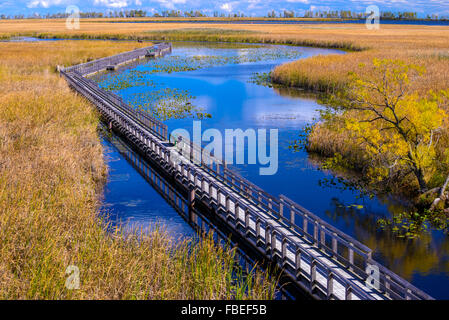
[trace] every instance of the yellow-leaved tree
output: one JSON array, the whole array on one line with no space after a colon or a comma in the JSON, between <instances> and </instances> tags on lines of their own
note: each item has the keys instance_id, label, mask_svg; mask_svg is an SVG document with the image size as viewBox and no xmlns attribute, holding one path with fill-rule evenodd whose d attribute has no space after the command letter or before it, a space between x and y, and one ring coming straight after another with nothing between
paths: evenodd
<instances>
[{"instance_id":1,"label":"yellow-leaved tree","mask_svg":"<svg viewBox=\"0 0 449 320\"><path fill-rule=\"evenodd\" d=\"M425 71L423 67L406 63L398 60L382 59L374 59L372 65L368 66L362 65L365 77L355 73L351 73L351 81L348 89L336 95L330 100L343 124L343 128L349 136L353 143L357 143L369 161L368 175L373 179L380 181L388 176L391 172L400 170L405 175L414 175L419 186L420 192L428 191L428 180L437 168L441 168L441 155L437 156L437 148L442 136L444 124L448 117L443 106L448 101L449 91L432 92L422 95L412 90L411 84L419 79ZM448 159L442 160L447 163Z\"/></svg>"}]
</instances>

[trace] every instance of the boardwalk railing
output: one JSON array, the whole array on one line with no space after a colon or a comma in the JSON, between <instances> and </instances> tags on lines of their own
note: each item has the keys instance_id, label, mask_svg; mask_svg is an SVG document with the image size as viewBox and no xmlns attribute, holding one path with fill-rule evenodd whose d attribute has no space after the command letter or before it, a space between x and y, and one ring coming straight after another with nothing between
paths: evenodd
<instances>
[{"instance_id":1,"label":"boardwalk railing","mask_svg":"<svg viewBox=\"0 0 449 320\"><path fill-rule=\"evenodd\" d=\"M107 69L111 66L117 66L126 63L149 56L159 56L171 51L171 45L166 43L162 43L157 45L149 47L142 48L108 57L73 66L65 69L66 72L71 72L76 71L83 75L83 76L95 73Z\"/></svg>"},{"instance_id":2,"label":"boardwalk railing","mask_svg":"<svg viewBox=\"0 0 449 320\"><path fill-rule=\"evenodd\" d=\"M135 109L123 102L122 98L118 96L112 92L100 89L98 85L95 81L85 78L75 70L72 74L72 78L81 83L93 87L97 87L98 96L112 102L115 106L127 113L132 113L142 124L148 128L156 135L163 140L167 140L168 136L168 129L167 125L156 119L152 117L147 113L141 110ZM66 78L68 74L64 71L60 71Z\"/></svg>"},{"instance_id":3,"label":"boardwalk railing","mask_svg":"<svg viewBox=\"0 0 449 320\"><path fill-rule=\"evenodd\" d=\"M179 152L181 152L185 155L190 155L190 159L193 163L197 158L201 160L201 166L209 171L218 180L224 183L252 202L261 207L283 221L289 223L304 236L308 237L314 243L325 249L350 267L356 267L357 258L362 258L362 263L356 268L365 270L368 263L372 257L372 250L353 238L332 226L317 216L286 197L281 195L279 199L269 194L259 187L228 168L225 162L212 156L202 148L182 136L171 137L171 142L174 142ZM200 158L199 153L203 156ZM342 255L346 252L346 256Z\"/></svg>"},{"instance_id":4,"label":"boardwalk railing","mask_svg":"<svg viewBox=\"0 0 449 320\"><path fill-rule=\"evenodd\" d=\"M216 180L222 182L258 206L263 208L269 213L292 228L311 243L322 250L365 282L370 275L366 273L367 267L374 266L379 268L379 290L392 299L431 299L431 297L372 259L372 250L352 237L337 229L287 197L282 195L278 199L228 168L225 162L212 156L202 148L182 136L171 137L179 153L190 155L190 160L193 164L197 159L201 159L201 166L214 176ZM208 192L214 194L218 192L212 183L212 188ZM187 168L181 168L187 176L196 174L189 173ZM278 258L285 259L284 255ZM198 157L199 152L203 157ZM197 183L201 181L199 176Z\"/></svg>"},{"instance_id":5,"label":"boardwalk railing","mask_svg":"<svg viewBox=\"0 0 449 320\"><path fill-rule=\"evenodd\" d=\"M274 197L227 167L226 163L214 157L184 137L178 136L167 136L167 126L148 115L125 104L118 96L103 90L93 81L87 79L82 76L102 69L109 63L127 63L126 58L134 59L142 54L142 48L134 53L130 52L107 59L100 59L98 66L94 62L61 70L61 75L65 77L71 87L88 99L97 107L106 123L124 136L152 161L173 178L189 193L188 202L192 213L194 201L199 201L208 207L254 249L280 266L293 282L316 297L331 299L433 299L423 292L372 259L372 250L324 221L285 196ZM374 269L379 271L378 278L367 273ZM203 156L198 164L196 160L200 151ZM367 284L371 279L375 279L373 285ZM164 50L169 51L165 45Z\"/></svg>"},{"instance_id":6,"label":"boardwalk railing","mask_svg":"<svg viewBox=\"0 0 449 320\"><path fill-rule=\"evenodd\" d=\"M207 235L209 231L213 231L214 240L219 244L228 246L236 249L235 254L236 261L242 265L244 271L261 269L257 262L249 257L245 252L238 247L237 243L232 242L228 235L215 226L210 220L199 211L194 208L189 208L189 204L185 197L179 193L177 189L161 175L141 156L137 153L124 141L116 136L107 136L106 139L114 145L119 151L152 186L178 213L184 220L188 221L198 234L202 234ZM283 292L283 288L280 288L282 294L286 294L287 297L288 292Z\"/></svg>"}]
</instances>

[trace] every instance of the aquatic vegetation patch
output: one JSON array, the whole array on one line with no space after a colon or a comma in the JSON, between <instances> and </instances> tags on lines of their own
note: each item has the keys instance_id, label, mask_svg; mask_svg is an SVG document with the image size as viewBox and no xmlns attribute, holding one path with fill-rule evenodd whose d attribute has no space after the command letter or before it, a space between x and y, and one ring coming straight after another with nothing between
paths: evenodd
<instances>
[{"instance_id":1,"label":"aquatic vegetation patch","mask_svg":"<svg viewBox=\"0 0 449 320\"><path fill-rule=\"evenodd\" d=\"M100 80L100 85L103 89L111 91L117 94L121 91L129 88L144 87L148 89L143 92L132 93L126 98L129 105L135 108L146 112L157 119L164 121L170 119L195 118L201 119L206 118L211 118L210 114L204 113L202 109L192 104L195 97L189 94L187 90L166 87L163 83L157 83L147 77L144 72L137 70L131 70L117 75L113 74L104 76L103 80Z\"/></svg>"},{"instance_id":2,"label":"aquatic vegetation patch","mask_svg":"<svg viewBox=\"0 0 449 320\"><path fill-rule=\"evenodd\" d=\"M102 88L112 91L119 95L122 90L135 87L145 87L147 91L132 94L129 103L136 108L143 110L155 117L161 120L188 118L192 117L201 119L206 118L211 118L210 114L203 112L203 110L193 104L194 97L187 91L175 88L170 88L160 82L156 83L150 76L154 74L165 73L184 72L224 65L233 64L253 63L261 61L265 61L283 59L295 59L301 56L302 53L298 50L288 48L265 46L265 47L237 49L221 49L223 54L219 55L198 54L194 51L187 56L173 55L167 56L159 59L151 60L137 69L127 70L119 74L114 73L103 75L99 81Z\"/></svg>"},{"instance_id":3,"label":"aquatic vegetation patch","mask_svg":"<svg viewBox=\"0 0 449 320\"><path fill-rule=\"evenodd\" d=\"M303 54L298 50L294 50L290 48L280 48L268 47L266 48L249 48L234 50L222 50L224 51L222 55L201 55L195 54L188 56L171 55L158 60L151 61L141 68L139 69L144 74L167 73L192 71L200 69L231 64L236 64L253 63L263 61L270 61L282 59L299 59Z\"/></svg>"},{"instance_id":4,"label":"aquatic vegetation patch","mask_svg":"<svg viewBox=\"0 0 449 320\"><path fill-rule=\"evenodd\" d=\"M108 77L106 82L101 83L102 88L109 91L118 92L121 90L133 87L154 87L155 85L153 81L149 79L146 79L145 75L138 70L131 70L130 72L118 74L111 77Z\"/></svg>"},{"instance_id":5,"label":"aquatic vegetation patch","mask_svg":"<svg viewBox=\"0 0 449 320\"><path fill-rule=\"evenodd\" d=\"M269 73L255 73L253 74L248 82L263 86L271 88L273 87L273 84L271 80L271 72Z\"/></svg>"},{"instance_id":6,"label":"aquatic vegetation patch","mask_svg":"<svg viewBox=\"0 0 449 320\"><path fill-rule=\"evenodd\" d=\"M191 101L196 98L189 94L187 90L182 90L174 88L168 88L166 87L155 90L132 94L129 100L130 105L138 109L148 113L154 117L164 121L170 119L197 118L199 119L210 118L211 115L203 112L203 109L193 105Z\"/></svg>"},{"instance_id":7,"label":"aquatic vegetation patch","mask_svg":"<svg viewBox=\"0 0 449 320\"><path fill-rule=\"evenodd\" d=\"M187 42L173 42L172 44L173 48L177 49L178 48L191 48L193 44L194 45L197 44L201 45L202 48L215 49L245 49L252 48L250 49L262 48L266 48L266 45L262 44L252 43L246 43L224 42L212 42L196 41L198 42L193 41L189 41Z\"/></svg>"},{"instance_id":8,"label":"aquatic vegetation patch","mask_svg":"<svg viewBox=\"0 0 449 320\"><path fill-rule=\"evenodd\" d=\"M137 70L132 70L125 72L127 78L132 76L133 82L137 83L145 81L145 76L153 74L192 71L200 69L231 64L236 64L253 63L263 61L270 61L283 59L288 60L298 59L302 56L302 52L296 49L283 47L265 46L263 47L255 47L239 49L222 49L222 54L197 54L193 53L186 56L172 55L159 59L151 60ZM114 82L120 83L123 76L112 75L117 78ZM111 81L111 77L107 78Z\"/></svg>"},{"instance_id":9,"label":"aquatic vegetation patch","mask_svg":"<svg viewBox=\"0 0 449 320\"><path fill-rule=\"evenodd\" d=\"M435 212L425 211L424 213L412 212L405 212L394 215L391 219L383 218L377 220L377 225L381 230L390 232L399 238L412 239L416 239L420 237L425 233L429 233L433 230L439 230L444 232L444 234L448 234L449 219L446 214L439 212Z\"/></svg>"}]
</instances>

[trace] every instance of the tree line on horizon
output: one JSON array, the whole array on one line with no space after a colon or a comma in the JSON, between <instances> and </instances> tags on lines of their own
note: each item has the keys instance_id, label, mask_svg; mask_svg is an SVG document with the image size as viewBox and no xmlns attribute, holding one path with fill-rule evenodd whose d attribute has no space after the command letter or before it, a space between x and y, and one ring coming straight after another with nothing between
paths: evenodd
<instances>
[{"instance_id":1,"label":"tree line on horizon","mask_svg":"<svg viewBox=\"0 0 449 320\"><path fill-rule=\"evenodd\" d=\"M151 14L143 10L116 10L107 12L80 12L80 18L137 18L141 17L178 18L198 18L203 17L226 18L255 18L252 16L248 16L241 12L233 13L226 13L215 11L210 15L200 10L180 11L182 10L165 10ZM336 10L332 11L310 10L303 12L296 12L288 10L279 11L271 10L262 18L283 19L292 18L353 19L364 19L368 15L364 12L356 12L349 10ZM390 20L449 20L449 16L441 16L437 14L427 14L425 18L419 18L417 12L407 12L409 11L399 12L385 11L381 13L381 19ZM70 15L67 13L40 14L36 13L28 16L22 14L16 15L10 15L0 14L0 20L15 19L55 19L66 18Z\"/></svg>"}]
</instances>

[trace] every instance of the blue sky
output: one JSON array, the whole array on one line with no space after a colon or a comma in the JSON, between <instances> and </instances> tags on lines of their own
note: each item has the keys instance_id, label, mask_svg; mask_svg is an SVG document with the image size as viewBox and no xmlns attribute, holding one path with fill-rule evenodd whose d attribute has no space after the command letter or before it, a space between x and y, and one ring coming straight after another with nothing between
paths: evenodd
<instances>
[{"instance_id":1,"label":"blue sky","mask_svg":"<svg viewBox=\"0 0 449 320\"><path fill-rule=\"evenodd\" d=\"M223 0L104 0L0 0L0 13L13 15L18 14L30 15L36 12L43 13L65 12L65 8L69 5L77 5L81 11L97 11L106 12L110 10L119 10L142 9L150 13L169 9L186 10L201 10L209 14L215 11L226 13L239 11L249 15L265 16L272 9L277 11L290 10L301 13L307 10L349 10L363 12L370 5L377 5L381 11L414 11L421 15L435 13L441 15L449 15L449 0L414 0L410 1L400 0L326 0L319 1L311 0L247 0L241 1Z\"/></svg>"}]
</instances>

